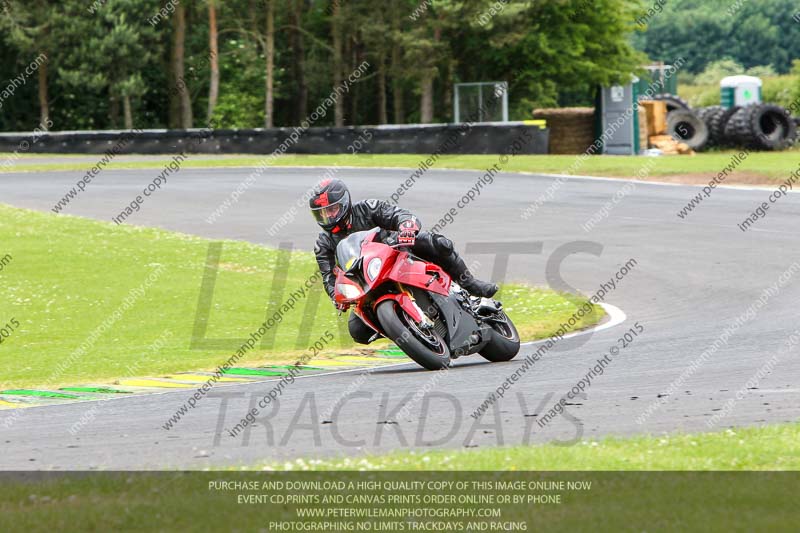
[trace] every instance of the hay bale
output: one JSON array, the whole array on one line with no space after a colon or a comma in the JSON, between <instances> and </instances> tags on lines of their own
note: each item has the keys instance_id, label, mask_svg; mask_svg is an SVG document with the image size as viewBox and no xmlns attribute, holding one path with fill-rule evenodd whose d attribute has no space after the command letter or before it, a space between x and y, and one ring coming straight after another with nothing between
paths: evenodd
<instances>
[{"instance_id":1,"label":"hay bale","mask_svg":"<svg viewBox=\"0 0 800 533\"><path fill-rule=\"evenodd\" d=\"M533 119L546 119L549 130L549 154L582 154L595 142L594 125L594 108L574 107L576 108L551 108L537 109L533 111Z\"/></svg>"},{"instance_id":2,"label":"hay bale","mask_svg":"<svg viewBox=\"0 0 800 533\"><path fill-rule=\"evenodd\" d=\"M667 106L665 102L660 100L641 100L639 103L640 110L643 107L646 111L646 118L648 125L648 129L652 135L664 135L667 131Z\"/></svg>"},{"instance_id":3,"label":"hay bale","mask_svg":"<svg viewBox=\"0 0 800 533\"><path fill-rule=\"evenodd\" d=\"M648 140L650 135L648 125L648 119L647 112L644 107L638 107L639 125L639 145L641 150L647 149L648 145Z\"/></svg>"},{"instance_id":4,"label":"hay bale","mask_svg":"<svg viewBox=\"0 0 800 533\"><path fill-rule=\"evenodd\" d=\"M695 152L686 144L678 141L668 135L653 135L655 136L650 136L649 141L650 146L661 150L664 155L695 155Z\"/></svg>"}]
</instances>

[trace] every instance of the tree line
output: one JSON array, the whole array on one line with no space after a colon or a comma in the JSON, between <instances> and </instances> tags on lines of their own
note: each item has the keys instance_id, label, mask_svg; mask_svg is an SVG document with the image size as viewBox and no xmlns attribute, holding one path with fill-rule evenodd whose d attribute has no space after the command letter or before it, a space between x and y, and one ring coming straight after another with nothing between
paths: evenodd
<instances>
[{"instance_id":1,"label":"tree line","mask_svg":"<svg viewBox=\"0 0 800 533\"><path fill-rule=\"evenodd\" d=\"M43 0L0 0L0 93L38 57L47 57L32 74L16 85L0 110L0 131L27 130L52 123L53 130L131 128L193 128L212 123L221 128L296 126L361 64L370 66L316 125L335 125L444 122L452 120L454 82L508 81L511 119L527 119L535 106L591 104L595 87L625 79L648 59L632 45L631 36L648 4L638 0L353 0Z\"/></svg>"},{"instance_id":2,"label":"tree line","mask_svg":"<svg viewBox=\"0 0 800 533\"><path fill-rule=\"evenodd\" d=\"M654 58L687 57L687 72L693 74L702 73L711 64L727 60L743 66L742 70L760 67L766 72L771 70L783 75L791 71L793 60L800 59L800 4L795 0L651 0L649 4L652 10L647 19L647 28L645 32L636 34L634 40L636 46Z\"/></svg>"}]
</instances>

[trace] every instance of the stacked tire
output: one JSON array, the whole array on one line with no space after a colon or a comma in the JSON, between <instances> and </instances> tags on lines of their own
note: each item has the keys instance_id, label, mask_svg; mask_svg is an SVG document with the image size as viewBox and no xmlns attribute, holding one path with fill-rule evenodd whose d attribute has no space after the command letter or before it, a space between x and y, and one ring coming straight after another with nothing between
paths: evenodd
<instances>
[{"instance_id":1,"label":"stacked tire","mask_svg":"<svg viewBox=\"0 0 800 533\"><path fill-rule=\"evenodd\" d=\"M673 94L661 93L654 95L648 99L661 101L665 102L667 113L667 129L666 134L686 145L693 150L702 150L707 144L709 137L708 129L704 121L700 119L685 100Z\"/></svg>"},{"instance_id":2,"label":"stacked tire","mask_svg":"<svg viewBox=\"0 0 800 533\"><path fill-rule=\"evenodd\" d=\"M697 109L697 116L706 124L709 134L707 147L718 147L725 146L725 128L732 115L736 113L740 108L734 107L727 109L720 106L713 106Z\"/></svg>"},{"instance_id":3,"label":"stacked tire","mask_svg":"<svg viewBox=\"0 0 800 533\"><path fill-rule=\"evenodd\" d=\"M651 99L665 101L667 109L667 134L676 140L684 143L694 150L716 147L744 147L757 150L781 150L789 147L800 141L800 118L791 116L789 110L773 104L757 104L741 107L724 108L720 106L714 106L692 109L686 101L672 94L656 94Z\"/></svg>"},{"instance_id":4,"label":"stacked tire","mask_svg":"<svg viewBox=\"0 0 800 533\"><path fill-rule=\"evenodd\" d=\"M702 108L697 111L698 117L702 119L706 126L709 133L708 146L729 147L744 147L760 150L782 150L792 145L797 139L797 124L786 109L772 104L756 104L743 107L734 107L727 109L717 106Z\"/></svg>"},{"instance_id":5,"label":"stacked tire","mask_svg":"<svg viewBox=\"0 0 800 533\"><path fill-rule=\"evenodd\" d=\"M796 125L786 109L772 104L759 104L741 108L731 118L726 126L725 133L730 140L738 145L754 149L773 150L781 150L787 148L793 144L796 136Z\"/></svg>"},{"instance_id":6,"label":"stacked tire","mask_svg":"<svg viewBox=\"0 0 800 533\"><path fill-rule=\"evenodd\" d=\"M702 150L707 144L709 136L709 132L706 123L702 120L692 111L688 109L676 109L669 112L667 116L667 134L677 141L684 143L690 148L694 150Z\"/></svg>"}]
</instances>

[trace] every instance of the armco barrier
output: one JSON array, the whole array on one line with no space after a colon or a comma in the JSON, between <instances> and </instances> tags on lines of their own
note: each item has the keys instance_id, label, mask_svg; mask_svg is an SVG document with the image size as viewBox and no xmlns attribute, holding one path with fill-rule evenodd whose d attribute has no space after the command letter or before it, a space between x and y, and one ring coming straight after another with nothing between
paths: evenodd
<instances>
[{"instance_id":1,"label":"armco barrier","mask_svg":"<svg viewBox=\"0 0 800 533\"><path fill-rule=\"evenodd\" d=\"M545 128L521 122L506 123L411 125L395 125L317 128L309 128L298 137L299 128L286 128L231 130L203 130L143 130L128 141L118 153L131 154L164 154L180 152L218 154L269 154L275 152L301 154L336 154L353 152L352 146L356 143L358 153L388 154L441 152L455 154L502 154L526 131L534 139L525 144L519 153L528 154L547 154L549 131ZM112 148L126 131L71 131L37 134L35 141L33 133L0 133L0 152L16 152L23 146L26 152L47 153L77 153L100 154ZM197 142L197 136L209 136L205 142ZM286 142L293 135L298 140ZM283 142L285 150L279 148Z\"/></svg>"}]
</instances>

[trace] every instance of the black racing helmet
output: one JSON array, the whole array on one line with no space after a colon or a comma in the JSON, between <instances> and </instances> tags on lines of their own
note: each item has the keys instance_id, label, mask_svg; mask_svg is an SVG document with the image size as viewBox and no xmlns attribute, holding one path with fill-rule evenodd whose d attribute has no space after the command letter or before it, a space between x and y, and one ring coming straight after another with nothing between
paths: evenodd
<instances>
[{"instance_id":1,"label":"black racing helmet","mask_svg":"<svg viewBox=\"0 0 800 533\"><path fill-rule=\"evenodd\" d=\"M327 179L320 182L315 188L309 202L310 209L318 225L326 231L337 232L344 228L349 220L351 211L351 200L349 191L346 185L339 179Z\"/></svg>"}]
</instances>

